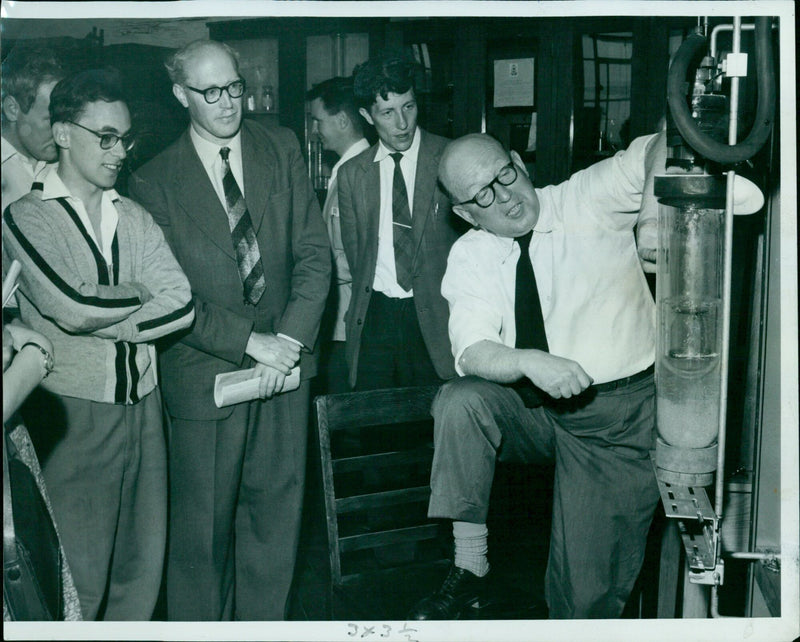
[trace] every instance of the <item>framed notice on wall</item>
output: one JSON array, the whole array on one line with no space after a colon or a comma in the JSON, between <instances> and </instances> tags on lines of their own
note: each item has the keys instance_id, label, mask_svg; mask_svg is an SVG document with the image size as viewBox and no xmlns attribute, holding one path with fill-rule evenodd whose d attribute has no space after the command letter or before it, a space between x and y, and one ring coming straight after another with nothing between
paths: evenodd
<instances>
[{"instance_id":1,"label":"framed notice on wall","mask_svg":"<svg viewBox=\"0 0 800 642\"><path fill-rule=\"evenodd\" d=\"M494 89L493 104L495 108L506 107L534 107L534 58L521 58L517 59L494 60Z\"/></svg>"}]
</instances>

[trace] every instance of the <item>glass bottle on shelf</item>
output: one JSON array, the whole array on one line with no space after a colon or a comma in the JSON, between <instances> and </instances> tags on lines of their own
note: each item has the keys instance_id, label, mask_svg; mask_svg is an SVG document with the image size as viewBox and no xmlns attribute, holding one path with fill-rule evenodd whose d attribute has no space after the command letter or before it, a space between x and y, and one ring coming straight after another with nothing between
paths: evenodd
<instances>
[{"instance_id":1,"label":"glass bottle on shelf","mask_svg":"<svg viewBox=\"0 0 800 642\"><path fill-rule=\"evenodd\" d=\"M266 112L271 113L275 111L275 103L273 90L273 86L269 84L264 86L261 98L261 108Z\"/></svg>"}]
</instances>

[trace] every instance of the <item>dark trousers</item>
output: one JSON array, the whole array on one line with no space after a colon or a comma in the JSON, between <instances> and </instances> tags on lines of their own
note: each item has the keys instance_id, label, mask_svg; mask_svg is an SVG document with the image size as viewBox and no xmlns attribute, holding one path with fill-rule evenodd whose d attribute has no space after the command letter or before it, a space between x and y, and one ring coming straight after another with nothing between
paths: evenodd
<instances>
[{"instance_id":1,"label":"dark trousers","mask_svg":"<svg viewBox=\"0 0 800 642\"><path fill-rule=\"evenodd\" d=\"M534 464L555 462L553 513L545 591L551 618L612 618L620 615L641 567L649 528L659 495L649 456L654 440L654 392L652 376L612 391L593 394L592 388L579 398L528 409L512 389L477 377L463 377L444 384L433 404L435 453L433 462L429 516L485 524L496 461L516 461Z\"/></svg>"},{"instance_id":2,"label":"dark trousers","mask_svg":"<svg viewBox=\"0 0 800 642\"><path fill-rule=\"evenodd\" d=\"M413 297L402 299L388 297L379 292L373 292L365 318L361 337L355 390L364 390L437 384L443 382L436 373L420 330Z\"/></svg>"},{"instance_id":3,"label":"dark trousers","mask_svg":"<svg viewBox=\"0 0 800 642\"><path fill-rule=\"evenodd\" d=\"M315 390L313 394L328 394L350 392L350 387L348 383L348 370L346 358L345 342L329 340L321 345L319 372L313 383Z\"/></svg>"},{"instance_id":4,"label":"dark trousers","mask_svg":"<svg viewBox=\"0 0 800 642\"><path fill-rule=\"evenodd\" d=\"M170 491L170 532L167 571L167 613L170 620L235 620L257 621L285 619L297 551L305 478L309 390L309 381L303 381L298 390L279 395L270 400L238 404L228 418L218 421L191 421L172 418L169 434Z\"/></svg>"}]
</instances>

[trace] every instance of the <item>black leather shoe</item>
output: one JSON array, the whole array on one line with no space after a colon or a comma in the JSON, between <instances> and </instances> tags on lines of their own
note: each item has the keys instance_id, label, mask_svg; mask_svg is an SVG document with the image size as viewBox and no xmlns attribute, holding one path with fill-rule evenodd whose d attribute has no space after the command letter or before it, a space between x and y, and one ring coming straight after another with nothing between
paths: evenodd
<instances>
[{"instance_id":1,"label":"black leather shoe","mask_svg":"<svg viewBox=\"0 0 800 642\"><path fill-rule=\"evenodd\" d=\"M440 589L417 603L408 614L407 619L412 620L448 620L459 619L466 608L471 607L479 607L487 594L488 582L489 575L478 577L468 570L456 567L452 565L446 578Z\"/></svg>"}]
</instances>

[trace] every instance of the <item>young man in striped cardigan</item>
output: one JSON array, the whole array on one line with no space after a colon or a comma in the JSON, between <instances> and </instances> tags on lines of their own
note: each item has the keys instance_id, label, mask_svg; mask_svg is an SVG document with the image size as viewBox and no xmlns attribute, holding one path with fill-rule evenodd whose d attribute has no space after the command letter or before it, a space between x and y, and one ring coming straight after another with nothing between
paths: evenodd
<instances>
[{"instance_id":1,"label":"young man in striped cardigan","mask_svg":"<svg viewBox=\"0 0 800 642\"><path fill-rule=\"evenodd\" d=\"M189 284L166 243L160 228L143 208L112 189L132 142L130 117L116 74L92 69L63 79L53 90L49 107L54 137L59 150L59 169L48 172L29 194L9 206L3 214L4 261L18 259L22 265L18 295L21 320L51 340L54 354L41 350L50 375L42 384L58 405L58 419L46 428L55 441L52 450L42 458L42 469L86 620L149 620L153 612L161 581L166 531L166 457L153 340L190 326L195 316Z\"/></svg>"}]
</instances>

